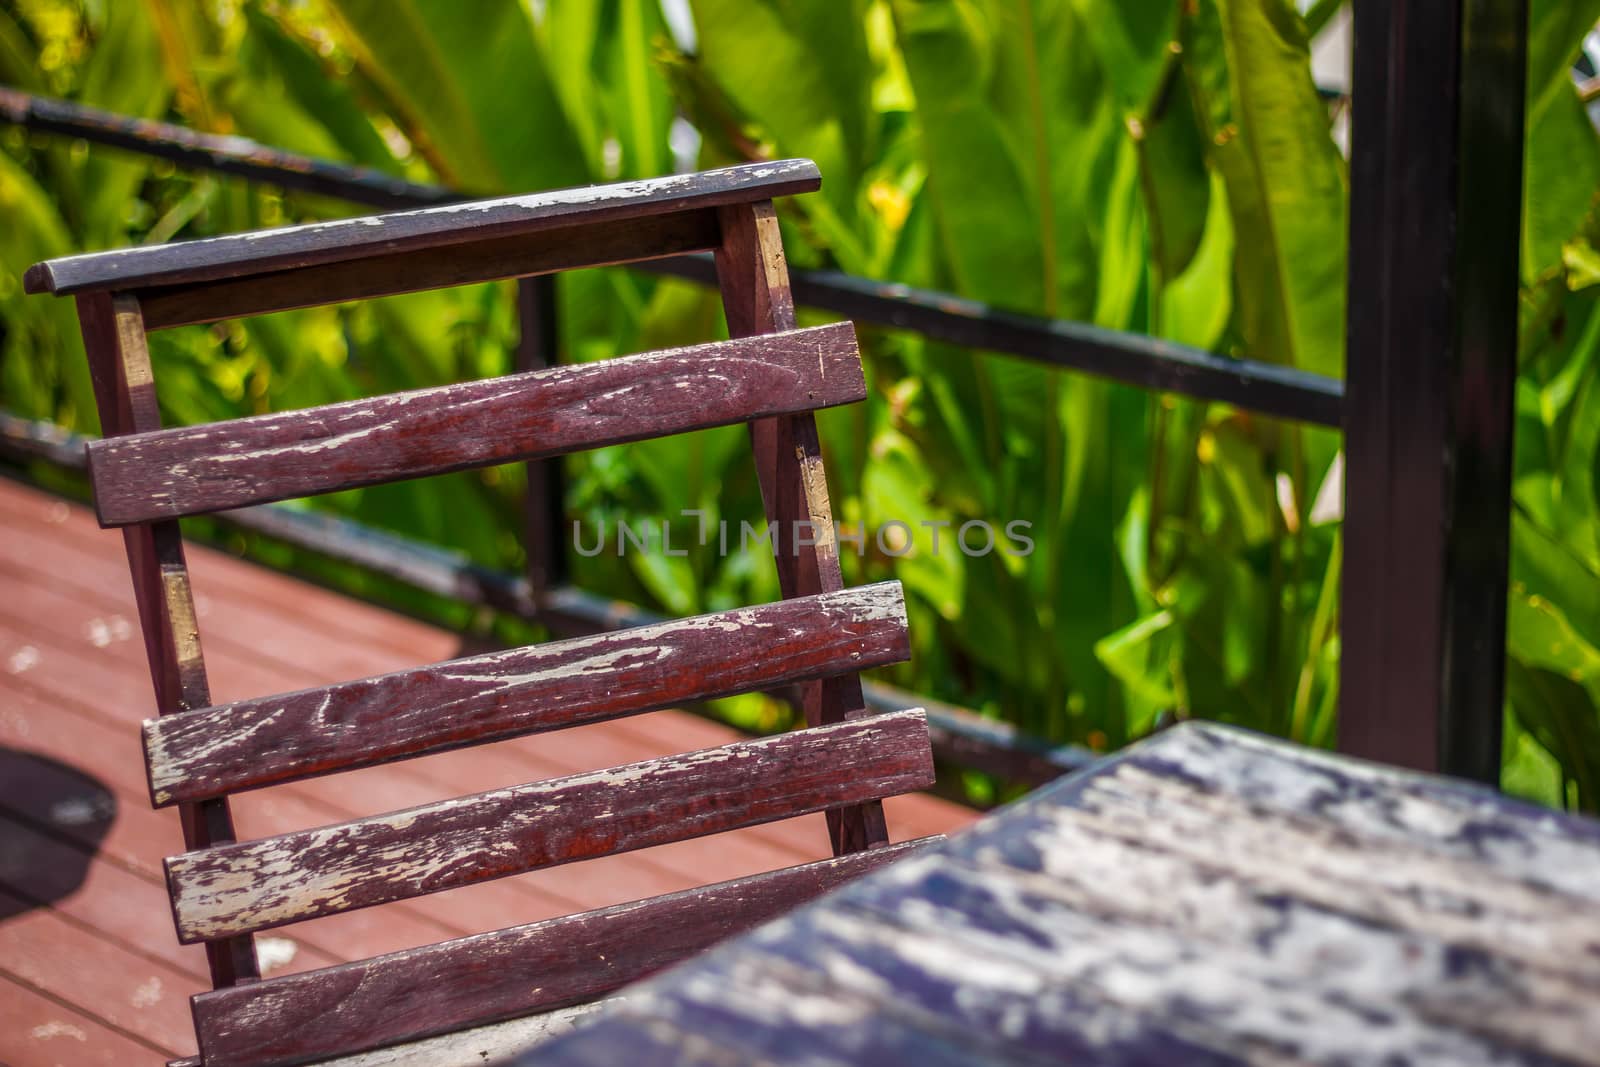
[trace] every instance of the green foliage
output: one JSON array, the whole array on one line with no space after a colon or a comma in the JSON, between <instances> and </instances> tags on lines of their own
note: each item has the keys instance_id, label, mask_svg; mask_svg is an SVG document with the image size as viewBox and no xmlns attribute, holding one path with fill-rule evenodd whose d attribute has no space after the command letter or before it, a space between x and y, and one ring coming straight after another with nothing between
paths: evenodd
<instances>
[{"instance_id":1,"label":"green foliage","mask_svg":"<svg viewBox=\"0 0 1600 1067\"><path fill-rule=\"evenodd\" d=\"M1347 175L1308 67L1308 37L1339 5L1320 0L1303 19L1283 0L692 0L693 42L673 38L658 0L225 0L215 3L0 0L0 78L21 86L483 192L553 187L773 156L810 156L822 164L825 191L781 205L791 261L954 291L973 299L1336 375L1342 369ZM838 517L865 536L844 546L849 581L899 576L909 592L916 659L891 680L1004 717L1059 741L1118 746L1170 716L1205 716L1328 744L1337 696L1340 482L1337 436L884 331L865 330L871 399L821 418ZM1566 73L1600 0L1532 2L1506 785L1549 802L1600 808L1600 309L1599 142ZM225 232L353 209L8 130L0 160L0 200L10 224L0 246L0 404L92 430L92 405L69 304L20 295L17 280L28 262L73 250ZM156 334L163 405L172 421L193 422L504 372L517 330L509 285L490 285ZM589 547L603 527L611 548L572 559L585 586L681 614L774 597L775 580L762 552L719 551L717 522L756 522L761 507L742 431L731 429L587 454L569 461L569 509ZM714 294L688 284L607 269L562 278L563 358L578 361L705 338L722 328ZM514 568L520 473L507 469L340 495L325 506ZM617 549L619 524L667 518L674 554ZM983 554L953 549L962 525L978 521L1024 533ZM740 704L753 725L774 725L770 704ZM687 152L677 118L699 133L697 158Z\"/></svg>"}]
</instances>

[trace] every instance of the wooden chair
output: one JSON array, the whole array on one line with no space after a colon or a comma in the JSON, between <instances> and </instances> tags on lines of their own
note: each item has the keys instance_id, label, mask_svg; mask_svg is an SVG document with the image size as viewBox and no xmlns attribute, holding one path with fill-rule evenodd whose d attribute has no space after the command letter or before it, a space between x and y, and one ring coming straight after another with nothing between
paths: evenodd
<instances>
[{"instance_id":1,"label":"wooden chair","mask_svg":"<svg viewBox=\"0 0 1600 1067\"><path fill-rule=\"evenodd\" d=\"M903 600L897 583L843 589L813 409L862 400L866 387L849 323L797 330L771 197L819 187L813 163L793 161L604 187L523 196L49 261L27 271L26 289L75 295L106 437L89 445L90 474L101 524L123 530L160 716L143 727L153 804L179 808L188 851L165 862L179 940L205 943L215 989L192 999L201 1063L224 1067L299 1064L589 1001L918 846L889 844L879 798L932 784L931 752L922 711L867 715L856 672L908 657ZM487 654L307 691L212 705L177 519L184 516L748 421L784 598L781 602L625 631ZM373 296L697 251L713 250L733 340L194 427L161 430L146 333L155 329ZM273 927L545 867L813 812L826 812L835 858L707 887L298 974L260 979L252 935ZM791 684L802 686L806 730L466 797L261 840L235 841L229 793L715 697Z\"/></svg>"}]
</instances>

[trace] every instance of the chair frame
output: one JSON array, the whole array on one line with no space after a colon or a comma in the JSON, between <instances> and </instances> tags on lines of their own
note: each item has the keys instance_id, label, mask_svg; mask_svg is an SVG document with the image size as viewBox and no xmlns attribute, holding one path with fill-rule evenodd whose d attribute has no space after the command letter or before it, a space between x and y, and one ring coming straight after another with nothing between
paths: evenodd
<instances>
[{"instance_id":1,"label":"chair frame","mask_svg":"<svg viewBox=\"0 0 1600 1067\"><path fill-rule=\"evenodd\" d=\"M880 798L933 783L925 717L918 711L867 716L857 671L909 655L898 583L845 590L813 409L865 395L849 324L798 331L773 196L817 189L821 178L810 161L784 161L664 179L479 202L49 261L29 268L25 288L75 297L105 438L90 445L90 472L102 525L122 528L160 718L145 724L153 803L178 807L188 852L167 862L180 941L205 943L214 990L193 997L202 1064L273 1067L355 1052L589 1000L924 843L890 846ZM515 461L735 421L747 421L783 599L774 605L452 662L474 682L561 675L564 659L696 640L697 625L811 634L760 660L721 661L684 683L663 671L630 674L631 694L572 711L599 689L577 682L557 715L476 699L470 730L396 710L358 758L318 743L312 701L388 699L420 671L219 706L212 704L178 517L449 470ZM737 801L723 782L678 813L689 834L639 830L643 814L665 809L727 752L695 753L615 770L657 782L634 790L632 814L594 810L592 819L616 821L618 847L563 843L553 820L505 820L484 846L561 863L820 809L826 813L834 860L263 982L252 934L272 926L534 868L538 862L491 870L478 855L471 877L422 889L357 868L336 906L296 888L302 869L241 885L238 872L317 852L335 834L370 842L453 840L456 801L255 842L237 842L228 792L724 694L798 684L808 729L724 748L773 774L816 765L813 785ZM426 405L448 412L486 403L515 430L466 456L469 435L444 419L395 465L377 442L347 481L295 465L302 412L162 431L147 337L155 329L411 291L696 252L713 252L731 341L426 390ZM716 358L772 369L792 395L769 383L689 420L640 407L629 434L551 431L581 423L581 412L530 396L591 397L609 374L679 373ZM466 797L492 814L518 812L558 799L582 812L595 776L577 776ZM558 994L531 997L491 978L511 961L542 966ZM269 759L195 739L243 736L288 713ZM318 420L368 428L382 421L384 398L312 409ZM414 979L448 962L464 980L458 987L418 990ZM205 480L206 464L244 459L263 476ZM855 750L877 760L878 776L823 765ZM406 1020L373 1021L399 1003Z\"/></svg>"}]
</instances>

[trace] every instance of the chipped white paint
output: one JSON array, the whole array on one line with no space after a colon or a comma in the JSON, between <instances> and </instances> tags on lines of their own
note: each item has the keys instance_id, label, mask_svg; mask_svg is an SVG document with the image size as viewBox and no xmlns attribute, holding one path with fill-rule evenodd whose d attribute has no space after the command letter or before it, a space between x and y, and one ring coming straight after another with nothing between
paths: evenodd
<instances>
[{"instance_id":1,"label":"chipped white paint","mask_svg":"<svg viewBox=\"0 0 1600 1067\"><path fill-rule=\"evenodd\" d=\"M289 965L298 955L298 943L292 939L283 937L262 937L255 940L256 954L261 973L265 975Z\"/></svg>"},{"instance_id":2,"label":"chipped white paint","mask_svg":"<svg viewBox=\"0 0 1600 1067\"><path fill-rule=\"evenodd\" d=\"M128 640L133 634L132 626L126 618L120 615L113 615L108 618L95 618L84 624L84 634L90 644L97 648L104 648L115 642Z\"/></svg>"},{"instance_id":3,"label":"chipped white paint","mask_svg":"<svg viewBox=\"0 0 1600 1067\"><path fill-rule=\"evenodd\" d=\"M164 994L163 984L160 978L156 976L152 976L135 989L130 998L130 1004L136 1008L148 1008L160 1002Z\"/></svg>"},{"instance_id":4,"label":"chipped white paint","mask_svg":"<svg viewBox=\"0 0 1600 1067\"><path fill-rule=\"evenodd\" d=\"M656 1063L688 1062L689 1035L732 1063L748 1052L773 1053L764 1028L789 1025L778 1062L902 1062L911 1049L943 1048L946 1062L1238 1062L1284 1064L1437 1063L1461 1067L1539 1063L1600 1064L1600 923L1594 921L1600 838L1593 825L1449 783L1306 752L1227 729L1185 725L1038 794L939 848L903 861L679 970L640 985L630 1008L546 1051L550 1064L591 1062L607 1048L657 1046ZM785 995L799 996L803 1013L781 1008ZM623 1028L632 1044L607 1044Z\"/></svg>"},{"instance_id":5,"label":"chipped white paint","mask_svg":"<svg viewBox=\"0 0 1600 1067\"><path fill-rule=\"evenodd\" d=\"M1164 755L1200 779L1227 784L1247 801L1281 810L1312 810L1349 832L1414 849L1419 843L1474 862L1491 861L1538 884L1600 903L1600 855L1595 835L1574 836L1569 821L1547 810L1507 802L1493 792L1309 750L1294 750L1294 760L1285 759L1278 744L1254 734L1228 731L1222 744L1215 728L1178 731L1162 738Z\"/></svg>"},{"instance_id":6,"label":"chipped white paint","mask_svg":"<svg viewBox=\"0 0 1600 1067\"><path fill-rule=\"evenodd\" d=\"M7 671L12 674L21 674L35 667L40 661L40 654L36 646L24 645L11 654L7 661Z\"/></svg>"},{"instance_id":7,"label":"chipped white paint","mask_svg":"<svg viewBox=\"0 0 1600 1067\"><path fill-rule=\"evenodd\" d=\"M65 1037L80 1042L87 1042L87 1035L83 1029L77 1025L60 1020L51 1020L30 1029L30 1037L35 1040L48 1040Z\"/></svg>"},{"instance_id":8,"label":"chipped white paint","mask_svg":"<svg viewBox=\"0 0 1600 1067\"><path fill-rule=\"evenodd\" d=\"M261 929L567 861L574 835L597 835L605 844L585 846L588 854L607 854L643 847L932 784L915 771L882 768L880 754L891 737L926 731L925 713L914 708L780 736L743 742L439 802L389 814L255 841L184 853L166 862L179 936L185 943ZM838 766L859 768L858 776L841 787L851 796L836 796L788 773L824 754ZM745 801L751 782L762 781L766 795L754 810ZM571 813L578 806L587 812L576 826ZM486 857L499 855L492 874Z\"/></svg>"},{"instance_id":9,"label":"chipped white paint","mask_svg":"<svg viewBox=\"0 0 1600 1067\"><path fill-rule=\"evenodd\" d=\"M705 656L707 637L743 634L749 649L777 649L806 632L843 632L843 626L885 624L903 635L906 625L904 598L898 582L886 582L796 600L693 617L618 632L503 651L323 689L315 708L305 707L305 693L195 710L145 721L144 732L153 795L157 803L168 803L181 784L204 767L232 786L269 771L289 773L319 757L339 752L350 765L364 752L368 759L426 749L447 731L476 720L484 741L535 728L552 712L551 695L560 683L614 677L607 714L660 706L662 695L654 674L642 674L634 681L627 673L684 656ZM390 702L389 692L410 688L420 674L438 683L437 698L411 715L390 714L383 725L391 741L386 747L356 735L357 728L346 718L352 706L371 707ZM295 749L281 742L265 753L254 739L282 723L290 723L306 744ZM728 648L722 664L729 669L755 665L763 682L774 677L771 662L751 661L745 649ZM806 611L799 629L784 629L775 621L798 610ZM582 722L584 717L576 711L559 722ZM337 695L341 714L328 714ZM533 700L509 700L511 694L528 694Z\"/></svg>"}]
</instances>

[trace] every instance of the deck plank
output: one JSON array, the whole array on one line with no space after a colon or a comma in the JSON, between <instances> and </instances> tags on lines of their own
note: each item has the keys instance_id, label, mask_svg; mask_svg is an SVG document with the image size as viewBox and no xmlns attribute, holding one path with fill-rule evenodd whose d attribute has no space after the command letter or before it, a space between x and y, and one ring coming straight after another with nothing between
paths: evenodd
<instances>
[{"instance_id":1,"label":"deck plank","mask_svg":"<svg viewBox=\"0 0 1600 1067\"><path fill-rule=\"evenodd\" d=\"M183 850L175 817L150 808L138 740L138 725L154 708L120 539L99 528L88 509L0 478L0 749L52 758L95 780L116 809L108 828L56 807L61 798L0 784L0 896L16 913L0 919L0 1002L0 1061L11 1066L150 1062L194 1048L185 997L202 985L197 949L179 947L165 903L160 861ZM285 973L741 876L824 856L828 851L824 822L814 816L611 857L304 923L269 934L293 942L296 956L273 973ZM243 698L368 675L464 654L459 636L201 547L189 552L217 699ZM670 710L266 789L239 797L236 811L245 837L267 836L445 798L721 744L742 736L730 727ZM955 831L973 819L973 812L931 797L916 794L887 802L895 840ZM152 977L161 979L161 997L135 1008L133 995ZM81 865L82 883L72 888L61 864ZM47 868L28 875L15 867L18 856Z\"/></svg>"},{"instance_id":2,"label":"deck plank","mask_svg":"<svg viewBox=\"0 0 1600 1067\"><path fill-rule=\"evenodd\" d=\"M157 1062L163 1051L154 1045L131 1038L94 1015L75 1009L40 993L0 970L0 1049L9 1067L126 1067Z\"/></svg>"},{"instance_id":3,"label":"deck plank","mask_svg":"<svg viewBox=\"0 0 1600 1067\"><path fill-rule=\"evenodd\" d=\"M170 1055L190 1055L196 1048L187 996L203 988L203 983L180 969L136 954L69 922L55 909L24 908L25 902L0 890L0 908L17 913L0 925L0 968L29 985L150 1044Z\"/></svg>"}]
</instances>

